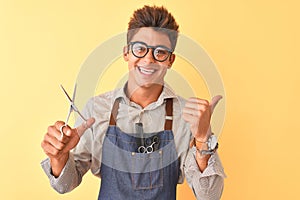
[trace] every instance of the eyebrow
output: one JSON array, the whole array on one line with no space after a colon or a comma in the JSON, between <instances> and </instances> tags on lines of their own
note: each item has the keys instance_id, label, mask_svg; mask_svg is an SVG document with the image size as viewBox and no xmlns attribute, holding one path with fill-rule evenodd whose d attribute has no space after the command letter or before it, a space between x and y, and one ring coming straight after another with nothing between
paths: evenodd
<instances>
[{"instance_id":1,"label":"eyebrow","mask_svg":"<svg viewBox=\"0 0 300 200\"><path fill-rule=\"evenodd\" d=\"M149 45L146 43L142 41L133 41L129 42L129 44L134 43L142 43L147 45L147 47L154 48L161 47L165 48L170 51L173 51L172 48L170 48L164 45L157 45L155 46Z\"/></svg>"}]
</instances>

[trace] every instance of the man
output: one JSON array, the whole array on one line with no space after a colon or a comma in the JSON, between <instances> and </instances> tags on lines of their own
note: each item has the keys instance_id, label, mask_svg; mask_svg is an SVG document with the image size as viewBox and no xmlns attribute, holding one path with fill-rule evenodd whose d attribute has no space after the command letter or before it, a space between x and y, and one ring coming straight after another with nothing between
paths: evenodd
<instances>
[{"instance_id":1,"label":"man","mask_svg":"<svg viewBox=\"0 0 300 200\"><path fill-rule=\"evenodd\" d=\"M197 199L220 199L223 188L223 179L225 175L215 147L211 148L208 144L212 137L210 130L210 120L214 107L221 98L220 96L214 97L211 102L203 99L193 97L186 101L174 93L164 82L165 74L171 67L175 59L173 52L175 48L178 34L178 26L172 15L163 7L146 6L135 11L129 23L127 38L128 45L123 48L123 58L128 64L129 73L128 80L124 87L95 97L89 100L82 114L89 119L85 122L77 120L74 130L68 126L64 127L64 122L58 121L53 125L49 126L41 145L48 158L42 162L42 166L50 180L52 187L60 193L69 192L80 184L83 175L90 169L94 175L101 177L101 185L98 199L176 199L176 185L186 178Z\"/></svg>"}]
</instances>

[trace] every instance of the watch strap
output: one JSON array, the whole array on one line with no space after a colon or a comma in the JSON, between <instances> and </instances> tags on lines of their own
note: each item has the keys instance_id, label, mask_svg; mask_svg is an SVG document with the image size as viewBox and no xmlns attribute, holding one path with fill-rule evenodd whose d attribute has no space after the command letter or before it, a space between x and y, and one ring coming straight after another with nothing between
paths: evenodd
<instances>
[{"instance_id":1,"label":"watch strap","mask_svg":"<svg viewBox=\"0 0 300 200\"><path fill-rule=\"evenodd\" d=\"M219 145L218 144L217 139L215 135L211 135L208 139L208 140L204 142L205 141L200 141L195 138L191 141L190 146L190 147L195 146L197 150L202 155L211 155L215 153L218 148Z\"/></svg>"}]
</instances>

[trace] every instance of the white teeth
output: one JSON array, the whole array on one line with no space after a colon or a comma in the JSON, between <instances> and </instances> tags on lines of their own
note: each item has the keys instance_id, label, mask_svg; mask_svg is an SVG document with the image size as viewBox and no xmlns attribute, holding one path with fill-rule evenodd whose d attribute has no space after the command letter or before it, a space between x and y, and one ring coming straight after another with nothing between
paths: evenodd
<instances>
[{"instance_id":1,"label":"white teeth","mask_svg":"<svg viewBox=\"0 0 300 200\"><path fill-rule=\"evenodd\" d=\"M147 69L140 67L139 66L139 70L144 74L150 75L154 73L155 70L153 69Z\"/></svg>"}]
</instances>

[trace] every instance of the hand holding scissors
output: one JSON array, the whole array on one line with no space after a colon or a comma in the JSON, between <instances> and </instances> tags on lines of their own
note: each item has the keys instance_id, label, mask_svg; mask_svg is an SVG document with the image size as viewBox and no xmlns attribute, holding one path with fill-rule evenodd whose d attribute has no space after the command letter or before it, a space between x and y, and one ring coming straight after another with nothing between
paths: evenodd
<instances>
[{"instance_id":1,"label":"hand holding scissors","mask_svg":"<svg viewBox=\"0 0 300 200\"><path fill-rule=\"evenodd\" d=\"M70 105L69 111L64 125L60 127L61 139L62 139L64 135L63 128L66 127L67 127L70 116L73 111L77 113L78 113L79 116L85 121L85 125L87 125L87 121L80 112L76 106L74 102L75 101L75 97L76 93L77 84L75 84L73 93L72 100L62 85L60 85L61 88L69 101Z\"/></svg>"},{"instance_id":2,"label":"hand holding scissors","mask_svg":"<svg viewBox=\"0 0 300 200\"><path fill-rule=\"evenodd\" d=\"M41 144L42 147L45 153L50 159L52 172L54 176L59 176L68 159L69 155L69 151L75 147L79 143L80 138L87 129L91 127L95 120L94 118L90 118L86 120L83 116L78 110L74 103L74 99L76 91L76 84L73 95L73 99L71 99L63 87L61 86L65 94L70 102L70 107L66 122L58 121L53 125L49 126L47 131ZM70 115L72 111L76 111L84 121L81 125L75 128L68 127L68 122Z\"/></svg>"}]
</instances>

